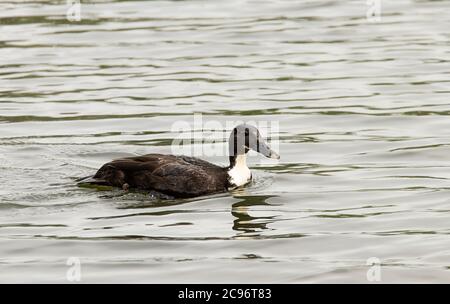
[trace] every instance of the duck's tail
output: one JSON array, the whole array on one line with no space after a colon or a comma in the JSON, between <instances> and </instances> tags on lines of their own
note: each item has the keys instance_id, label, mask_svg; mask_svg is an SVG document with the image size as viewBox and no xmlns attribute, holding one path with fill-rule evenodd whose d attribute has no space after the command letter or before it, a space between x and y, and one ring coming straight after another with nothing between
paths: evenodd
<instances>
[{"instance_id":1,"label":"duck's tail","mask_svg":"<svg viewBox=\"0 0 450 304\"><path fill-rule=\"evenodd\" d=\"M76 181L78 185L88 184L99 185L109 185L109 184L106 180L97 178L96 177L91 175L92 176L88 176L81 178L77 179Z\"/></svg>"}]
</instances>

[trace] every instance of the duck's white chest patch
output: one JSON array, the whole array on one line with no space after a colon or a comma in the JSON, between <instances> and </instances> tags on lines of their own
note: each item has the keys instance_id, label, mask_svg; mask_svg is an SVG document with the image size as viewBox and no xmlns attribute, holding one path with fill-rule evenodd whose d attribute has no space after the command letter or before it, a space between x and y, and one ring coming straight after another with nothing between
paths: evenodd
<instances>
[{"instance_id":1,"label":"duck's white chest patch","mask_svg":"<svg viewBox=\"0 0 450 304\"><path fill-rule=\"evenodd\" d=\"M236 162L234 167L228 171L229 179L231 184L238 187L243 185L247 183L251 180L251 172L249 168L247 167L246 162L246 156L244 155L238 155L236 159Z\"/></svg>"}]
</instances>

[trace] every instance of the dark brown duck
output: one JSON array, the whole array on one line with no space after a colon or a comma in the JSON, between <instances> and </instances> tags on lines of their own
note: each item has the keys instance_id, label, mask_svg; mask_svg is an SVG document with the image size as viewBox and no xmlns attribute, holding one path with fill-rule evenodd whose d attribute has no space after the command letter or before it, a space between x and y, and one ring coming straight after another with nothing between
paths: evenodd
<instances>
[{"instance_id":1,"label":"dark brown duck","mask_svg":"<svg viewBox=\"0 0 450 304\"><path fill-rule=\"evenodd\" d=\"M79 181L80 184L95 184L119 187L125 190L132 188L152 191L174 197L191 197L222 192L247 184L253 178L246 162L246 155L250 149L258 152L267 157L279 159L279 155L271 149L261 135L256 127L246 124L241 124L234 128L229 139L229 154L230 166L222 167L194 157L157 154L149 154L141 156L117 159L103 165L94 176L85 178Z\"/></svg>"}]
</instances>

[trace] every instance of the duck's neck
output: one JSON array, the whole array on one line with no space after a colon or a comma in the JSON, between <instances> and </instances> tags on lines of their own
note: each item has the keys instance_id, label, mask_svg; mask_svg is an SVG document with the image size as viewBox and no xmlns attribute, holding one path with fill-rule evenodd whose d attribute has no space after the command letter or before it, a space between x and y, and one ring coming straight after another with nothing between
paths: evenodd
<instances>
[{"instance_id":1,"label":"duck's neck","mask_svg":"<svg viewBox=\"0 0 450 304\"><path fill-rule=\"evenodd\" d=\"M234 156L230 156L230 166L228 170L229 180L231 185L239 187L247 183L251 180L251 173L246 163L246 154L239 154L241 155Z\"/></svg>"}]
</instances>

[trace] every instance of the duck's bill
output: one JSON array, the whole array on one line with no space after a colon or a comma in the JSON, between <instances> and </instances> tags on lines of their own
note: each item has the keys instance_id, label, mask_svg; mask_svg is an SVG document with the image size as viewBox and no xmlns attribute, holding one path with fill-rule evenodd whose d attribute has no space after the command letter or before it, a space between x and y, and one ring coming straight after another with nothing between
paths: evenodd
<instances>
[{"instance_id":1,"label":"duck's bill","mask_svg":"<svg viewBox=\"0 0 450 304\"><path fill-rule=\"evenodd\" d=\"M261 143L258 148L257 152L258 152L265 156L266 157L274 159L280 159L280 155L273 150L265 143Z\"/></svg>"}]
</instances>

